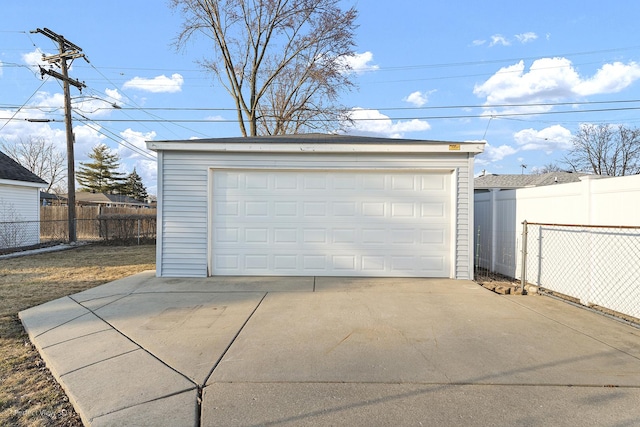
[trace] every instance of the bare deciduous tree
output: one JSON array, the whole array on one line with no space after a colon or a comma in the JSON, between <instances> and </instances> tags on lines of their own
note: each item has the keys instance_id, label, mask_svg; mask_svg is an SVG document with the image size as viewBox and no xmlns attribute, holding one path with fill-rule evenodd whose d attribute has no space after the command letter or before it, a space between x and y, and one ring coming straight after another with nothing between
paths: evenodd
<instances>
[{"instance_id":1,"label":"bare deciduous tree","mask_svg":"<svg viewBox=\"0 0 640 427\"><path fill-rule=\"evenodd\" d=\"M234 99L239 126L243 136L268 135L295 133L308 129L328 128L344 118L344 109L336 104L340 90L351 89L353 82L345 58L353 55L355 22L357 14L355 9L342 10L339 5L340 0L171 0L171 5L182 12L184 19L183 28L175 42L175 47L182 48L193 35L203 34L211 40L215 53L214 58L201 61L207 70L211 70Z\"/></svg>"},{"instance_id":2,"label":"bare deciduous tree","mask_svg":"<svg viewBox=\"0 0 640 427\"><path fill-rule=\"evenodd\" d=\"M573 145L564 161L576 171L592 172L599 175L616 176L640 174L640 129L627 127L623 125L593 124L582 124L572 140Z\"/></svg>"},{"instance_id":3,"label":"bare deciduous tree","mask_svg":"<svg viewBox=\"0 0 640 427\"><path fill-rule=\"evenodd\" d=\"M536 175L537 174L544 174L554 172L562 172L563 170L560 166L553 162L550 162L542 167L535 170Z\"/></svg>"},{"instance_id":4,"label":"bare deciduous tree","mask_svg":"<svg viewBox=\"0 0 640 427\"><path fill-rule=\"evenodd\" d=\"M66 159L63 153L57 149L53 143L42 137L30 136L25 139L20 138L16 143L12 144L5 142L0 142L0 146L5 154L39 177L48 182L49 185L46 192L60 188L65 179L66 163Z\"/></svg>"}]
</instances>

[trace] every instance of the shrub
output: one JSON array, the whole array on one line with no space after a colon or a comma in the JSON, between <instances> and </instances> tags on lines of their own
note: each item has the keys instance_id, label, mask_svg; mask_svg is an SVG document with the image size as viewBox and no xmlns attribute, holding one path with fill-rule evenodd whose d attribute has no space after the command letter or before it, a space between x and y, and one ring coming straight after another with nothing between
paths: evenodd
<instances>
[{"instance_id":1,"label":"shrub","mask_svg":"<svg viewBox=\"0 0 640 427\"><path fill-rule=\"evenodd\" d=\"M122 244L141 244L154 243L156 238L156 216L145 214L106 214L97 216L100 237L107 243Z\"/></svg>"}]
</instances>

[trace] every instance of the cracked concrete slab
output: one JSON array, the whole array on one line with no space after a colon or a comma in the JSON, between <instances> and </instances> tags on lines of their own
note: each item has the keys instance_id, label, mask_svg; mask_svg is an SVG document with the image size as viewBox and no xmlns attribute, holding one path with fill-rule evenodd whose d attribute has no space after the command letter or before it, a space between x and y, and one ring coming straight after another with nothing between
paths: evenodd
<instances>
[{"instance_id":1,"label":"cracked concrete slab","mask_svg":"<svg viewBox=\"0 0 640 427\"><path fill-rule=\"evenodd\" d=\"M91 424L93 419L140 404L160 399L190 390L196 390L196 385L189 381L183 376L168 367L142 349L138 349L85 367L60 376L61 381L74 405L78 408L84 422Z\"/></svg>"},{"instance_id":2,"label":"cracked concrete slab","mask_svg":"<svg viewBox=\"0 0 640 427\"><path fill-rule=\"evenodd\" d=\"M144 274L130 278L20 312L27 332L87 425L102 426L130 425L159 426L370 424L505 425L576 425L631 424L640 418L640 330L545 297L499 296L469 281L408 279L264 278L159 279Z\"/></svg>"},{"instance_id":3,"label":"cracked concrete slab","mask_svg":"<svg viewBox=\"0 0 640 427\"><path fill-rule=\"evenodd\" d=\"M127 337L199 385L204 382L215 364L233 340L247 319L255 309L265 294L256 292L231 293L161 293L132 294L104 307L97 309L95 313Z\"/></svg>"}]
</instances>

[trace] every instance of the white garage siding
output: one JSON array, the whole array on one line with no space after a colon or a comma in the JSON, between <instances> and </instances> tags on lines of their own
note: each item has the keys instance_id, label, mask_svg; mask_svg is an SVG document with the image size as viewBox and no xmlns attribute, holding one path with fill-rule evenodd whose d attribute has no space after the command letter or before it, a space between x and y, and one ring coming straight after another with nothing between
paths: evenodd
<instances>
[{"instance_id":1,"label":"white garage siding","mask_svg":"<svg viewBox=\"0 0 640 427\"><path fill-rule=\"evenodd\" d=\"M169 277L207 277L208 192L207 188L208 160L185 153L162 153L158 155L158 170L163 169L163 174L158 177L158 201L157 274Z\"/></svg>"},{"instance_id":2,"label":"white garage siding","mask_svg":"<svg viewBox=\"0 0 640 427\"><path fill-rule=\"evenodd\" d=\"M474 214L473 190L469 184L473 182L473 159L469 159L467 167L461 167L456 170L458 184L456 196L456 226L455 278L473 279L473 244L474 240L472 227Z\"/></svg>"},{"instance_id":3,"label":"white garage siding","mask_svg":"<svg viewBox=\"0 0 640 427\"><path fill-rule=\"evenodd\" d=\"M292 153L269 152L238 152L219 148L199 149L198 143L189 144L188 150L181 151L178 144L162 149L163 142L155 143L149 142L149 146L158 151L158 199L159 205L158 218L157 275L167 277L203 277L214 273L210 264L213 248L212 237L213 201L211 197L214 171L223 169L324 171L328 169L361 172L406 170L415 173L427 173L448 171L451 177L452 210L455 221L451 228L449 239L451 243L450 277L465 279L472 278L472 261L470 257L472 241L469 218L473 213L469 199L472 193L469 180L472 175L473 155L481 150L462 152L432 152L426 153L406 152L388 152L312 153L299 149L291 149Z\"/></svg>"}]
</instances>

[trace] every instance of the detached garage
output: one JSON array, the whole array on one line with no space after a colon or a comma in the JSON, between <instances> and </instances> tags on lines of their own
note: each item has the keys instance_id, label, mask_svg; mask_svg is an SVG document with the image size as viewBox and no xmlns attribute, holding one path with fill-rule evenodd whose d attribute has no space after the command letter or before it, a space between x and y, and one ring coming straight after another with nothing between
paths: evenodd
<instances>
[{"instance_id":1,"label":"detached garage","mask_svg":"<svg viewBox=\"0 0 640 427\"><path fill-rule=\"evenodd\" d=\"M147 142L148 147L158 152L158 216L157 275L165 277L200 277L217 275L431 277L472 278L473 159L485 146L480 142L459 143L310 134L288 136Z\"/></svg>"}]
</instances>

